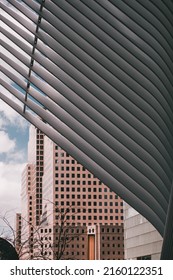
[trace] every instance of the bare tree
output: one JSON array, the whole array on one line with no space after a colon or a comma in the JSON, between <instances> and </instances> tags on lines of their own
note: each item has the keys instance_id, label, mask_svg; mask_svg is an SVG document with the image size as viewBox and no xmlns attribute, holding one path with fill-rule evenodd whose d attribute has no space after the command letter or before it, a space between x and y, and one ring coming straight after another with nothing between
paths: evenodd
<instances>
[{"instance_id":1,"label":"bare tree","mask_svg":"<svg viewBox=\"0 0 173 280\"><path fill-rule=\"evenodd\" d=\"M10 215L10 211L6 211L5 213L0 214L1 227L0 228L0 237L4 238L6 240L12 244L14 247L15 245L15 231L12 225L11 226L10 218L9 213Z\"/></svg>"},{"instance_id":2,"label":"bare tree","mask_svg":"<svg viewBox=\"0 0 173 280\"><path fill-rule=\"evenodd\" d=\"M69 207L65 209L63 207L62 209L58 209L59 213L59 218L55 227L55 234L57 238L57 242L55 242L56 248L54 252L55 258L56 259L58 260L63 259L65 250L66 250L68 245L78 239L83 233L76 230L79 226L78 227L68 223L69 217L77 213L71 213L72 207L72 206Z\"/></svg>"},{"instance_id":3,"label":"bare tree","mask_svg":"<svg viewBox=\"0 0 173 280\"><path fill-rule=\"evenodd\" d=\"M44 226L41 222L39 226L34 225L21 216L21 218L25 226L22 228L20 238L19 237L18 233L11 224L9 216L10 211L4 214L0 214L0 220L4 225L0 231L0 236L11 243L15 247L16 247L19 259L31 259L36 260L40 259L44 260L55 259L57 260L64 259L64 253L70 243L80 238L80 236L85 234L84 230L79 230L80 226L77 226L69 223L71 216L76 214L76 212L72 211L72 205L67 208L59 208L55 205L53 205L56 213L56 224ZM27 226L30 230L28 230L26 235L26 230ZM47 253L51 252L51 256ZM51 232L48 230L51 229ZM53 203L49 201L49 203Z\"/></svg>"},{"instance_id":4,"label":"bare tree","mask_svg":"<svg viewBox=\"0 0 173 280\"><path fill-rule=\"evenodd\" d=\"M39 244L39 248L43 248L41 238L39 238L39 227L36 227L22 217L21 217L24 222L25 220L25 225L32 227L32 233L30 233L26 238L26 236L25 232L21 233L20 240L19 239L18 233L15 228L11 225L10 218L9 213L10 215L10 211L6 212L4 213L6 214L0 214L1 227L0 232L0 237L1 237L9 242L15 247L18 254L19 259L31 259L30 255L31 249L31 243L33 247L35 244ZM39 254L37 255L38 259L47 259L43 251L44 250L39 250ZM34 240L33 236L38 236Z\"/></svg>"},{"instance_id":5,"label":"bare tree","mask_svg":"<svg viewBox=\"0 0 173 280\"><path fill-rule=\"evenodd\" d=\"M44 226L43 225L40 229L44 235L42 239L46 239L46 243L44 240L44 245L42 246L49 248L48 251L52 253L53 257L53 259L60 260L65 258L64 254L70 243L77 241L80 237L80 236L85 234L84 230L81 226L77 226L68 222L70 221L72 216L76 215L77 213L74 208L73 209L71 205L66 208L62 207L58 207L53 203L50 201L47 202L53 204L55 214L56 216L56 222L54 225L50 225L50 228L53 229L53 235L51 231L51 233L47 235L46 236L44 230ZM52 236L51 241L48 240L48 236L49 237ZM81 229L82 228L82 230L78 230L79 228ZM49 226L46 227L49 229Z\"/></svg>"}]
</instances>

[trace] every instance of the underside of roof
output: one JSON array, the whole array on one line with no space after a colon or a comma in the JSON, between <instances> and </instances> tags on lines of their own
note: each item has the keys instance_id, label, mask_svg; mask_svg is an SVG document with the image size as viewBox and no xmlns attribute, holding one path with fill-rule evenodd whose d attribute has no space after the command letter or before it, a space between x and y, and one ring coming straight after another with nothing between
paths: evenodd
<instances>
[{"instance_id":1,"label":"underside of roof","mask_svg":"<svg viewBox=\"0 0 173 280\"><path fill-rule=\"evenodd\" d=\"M0 29L2 33L1 40L2 47L1 86L0 98L7 103L26 119L40 129L134 208L149 220L163 236L165 228L171 198L171 189L173 178L173 8L173 2L169 0L123 0L119 1L111 0L51 0L37 1L25 0L21 1L4 0L0 2L2 23Z\"/></svg>"}]
</instances>

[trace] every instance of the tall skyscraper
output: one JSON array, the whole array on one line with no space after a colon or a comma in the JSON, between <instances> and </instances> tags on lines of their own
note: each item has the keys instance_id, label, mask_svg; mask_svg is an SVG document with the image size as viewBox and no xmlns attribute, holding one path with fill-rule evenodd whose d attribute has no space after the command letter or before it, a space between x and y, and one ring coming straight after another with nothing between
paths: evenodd
<instances>
[{"instance_id":1,"label":"tall skyscraper","mask_svg":"<svg viewBox=\"0 0 173 280\"><path fill-rule=\"evenodd\" d=\"M40 217L42 213L42 181L44 169L44 134L38 129L33 126L30 126L29 140L28 147L28 162L34 166L34 170L32 172L33 178L31 183L32 187L32 191L33 207L32 211L33 213L33 222L37 227L40 223Z\"/></svg>"},{"instance_id":2,"label":"tall skyscraper","mask_svg":"<svg viewBox=\"0 0 173 280\"><path fill-rule=\"evenodd\" d=\"M22 258L27 259L33 258L34 246L34 237L40 224L40 219L42 212L42 179L44 168L44 136L42 132L34 127L35 126L30 126L28 148L28 163L25 168L22 174L21 198L22 202L21 212L22 216L22 234L21 238L22 248Z\"/></svg>"},{"instance_id":3,"label":"tall skyscraper","mask_svg":"<svg viewBox=\"0 0 173 280\"><path fill-rule=\"evenodd\" d=\"M57 258L74 259L123 259L123 200L119 197L74 159L62 149L45 136L37 129L31 126L30 131L30 136L28 148L28 158L29 164L27 167L27 176L25 169L22 187L23 192L22 200L26 210L32 215L27 217L31 222L29 227L33 229L32 250L32 257L41 258L40 251L45 258L55 259ZM63 256L60 256L60 250L64 245ZM40 239L39 244L34 241ZM28 200L26 204L26 196ZM24 189L26 192L24 196Z\"/></svg>"}]
</instances>

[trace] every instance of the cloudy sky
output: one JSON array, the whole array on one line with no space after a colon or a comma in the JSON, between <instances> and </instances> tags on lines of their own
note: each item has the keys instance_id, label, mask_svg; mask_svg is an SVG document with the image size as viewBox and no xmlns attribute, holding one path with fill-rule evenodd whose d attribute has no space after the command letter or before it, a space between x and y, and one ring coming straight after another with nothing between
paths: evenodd
<instances>
[{"instance_id":1,"label":"cloudy sky","mask_svg":"<svg viewBox=\"0 0 173 280\"><path fill-rule=\"evenodd\" d=\"M15 212L20 211L20 202L21 180L21 174L23 170L26 163L27 157L28 128L29 124L18 114L1 100L0 101L0 213L5 213L6 211L10 211L9 215L13 216Z\"/></svg>"}]
</instances>

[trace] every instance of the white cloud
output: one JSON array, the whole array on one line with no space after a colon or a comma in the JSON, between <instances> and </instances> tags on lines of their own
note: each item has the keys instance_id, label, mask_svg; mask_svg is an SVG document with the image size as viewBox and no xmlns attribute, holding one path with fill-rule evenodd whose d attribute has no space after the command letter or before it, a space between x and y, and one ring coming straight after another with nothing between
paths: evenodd
<instances>
[{"instance_id":1,"label":"white cloud","mask_svg":"<svg viewBox=\"0 0 173 280\"><path fill-rule=\"evenodd\" d=\"M15 213L20 211L21 200L20 196L21 190L21 176L25 166L24 159L26 158L26 154L25 150L21 150L16 148L17 139L10 139L8 133L4 131L0 131L0 154L5 152L6 161L0 161L0 215L4 215L8 211L9 220L12 225L14 225L15 219ZM4 225L0 219L0 233Z\"/></svg>"},{"instance_id":2,"label":"white cloud","mask_svg":"<svg viewBox=\"0 0 173 280\"><path fill-rule=\"evenodd\" d=\"M0 118L0 129L2 130L7 124L5 120L6 119Z\"/></svg>"},{"instance_id":3,"label":"white cloud","mask_svg":"<svg viewBox=\"0 0 173 280\"><path fill-rule=\"evenodd\" d=\"M14 150L16 143L15 145L15 140L10 139L8 135L5 131L0 131L0 153L7 153Z\"/></svg>"},{"instance_id":4,"label":"white cloud","mask_svg":"<svg viewBox=\"0 0 173 280\"><path fill-rule=\"evenodd\" d=\"M0 203L1 201L0 208L0 214L6 212L11 211L11 221L14 222L15 215L14 214L19 211L20 211L20 202L21 182L21 174L24 168L25 164L7 163L0 162ZM2 221L0 221L0 226L2 223Z\"/></svg>"},{"instance_id":5,"label":"white cloud","mask_svg":"<svg viewBox=\"0 0 173 280\"><path fill-rule=\"evenodd\" d=\"M26 157L26 152L27 151L23 150L18 151L20 150L16 150L12 152L7 154L7 161L10 163L16 163L23 162L23 161Z\"/></svg>"},{"instance_id":6,"label":"white cloud","mask_svg":"<svg viewBox=\"0 0 173 280\"><path fill-rule=\"evenodd\" d=\"M21 116L12 108L7 104L1 100L0 101L0 127L1 129L4 128L9 125L14 125L19 128L23 130L27 128L28 126L28 122ZM11 99L13 99L13 96L10 96Z\"/></svg>"}]
</instances>

